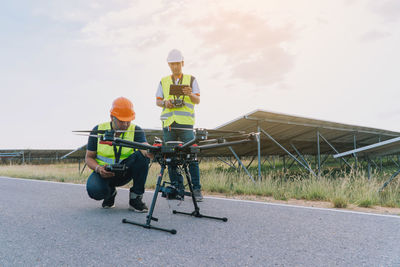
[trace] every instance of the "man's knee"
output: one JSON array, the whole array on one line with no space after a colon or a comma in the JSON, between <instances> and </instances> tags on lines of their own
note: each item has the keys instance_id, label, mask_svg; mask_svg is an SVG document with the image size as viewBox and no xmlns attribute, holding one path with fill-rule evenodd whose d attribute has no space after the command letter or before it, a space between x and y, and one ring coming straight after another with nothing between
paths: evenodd
<instances>
[{"instance_id":1,"label":"man's knee","mask_svg":"<svg viewBox=\"0 0 400 267\"><path fill-rule=\"evenodd\" d=\"M86 189L88 194L90 198L97 200L101 200L105 198L108 194L109 189L106 184L102 183L103 182L99 179L103 179L100 177L96 177L99 175L94 173L88 178L88 180L86 185Z\"/></svg>"},{"instance_id":2,"label":"man's knee","mask_svg":"<svg viewBox=\"0 0 400 267\"><path fill-rule=\"evenodd\" d=\"M87 192L90 198L97 200L101 200L104 199L107 194L107 190L103 188L103 189L101 188L87 187Z\"/></svg>"}]
</instances>

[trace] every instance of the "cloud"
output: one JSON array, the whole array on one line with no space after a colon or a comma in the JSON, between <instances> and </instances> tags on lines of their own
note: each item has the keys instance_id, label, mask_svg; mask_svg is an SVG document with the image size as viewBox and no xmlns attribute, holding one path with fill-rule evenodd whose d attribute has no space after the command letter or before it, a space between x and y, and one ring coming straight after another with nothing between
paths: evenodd
<instances>
[{"instance_id":1,"label":"cloud","mask_svg":"<svg viewBox=\"0 0 400 267\"><path fill-rule=\"evenodd\" d=\"M184 23L201 41L201 53L203 58L219 58L225 61L225 67L231 71L231 76L261 86L270 85L284 81L284 76L292 69L294 63L294 56L290 54L284 49L284 45L288 42L292 41L294 36L292 27L288 25L278 28L273 28L262 18L250 13L245 13L238 11L223 11L217 14L205 16L203 18Z\"/></svg>"},{"instance_id":2,"label":"cloud","mask_svg":"<svg viewBox=\"0 0 400 267\"><path fill-rule=\"evenodd\" d=\"M392 34L385 32L376 30L372 30L370 31L369 31L360 36L359 40L362 42L372 42L386 38L390 36Z\"/></svg>"},{"instance_id":3,"label":"cloud","mask_svg":"<svg viewBox=\"0 0 400 267\"><path fill-rule=\"evenodd\" d=\"M248 11L235 9L225 10L210 1L209 5L187 3L187 5L181 5L160 0L157 4L148 5L147 1L138 1L122 10L110 11L91 21L82 29L82 41L95 46L109 47L119 55L122 60L140 61L139 57L148 58L155 53L165 52L174 47L182 49L184 53L190 55L187 65L192 68L203 68L216 61L224 71L223 79L235 78L257 86L268 86L284 81L286 74L294 67L294 56L288 53L284 46L294 38L294 28L290 25L271 27L265 18ZM193 10L199 11L189 16L185 15Z\"/></svg>"},{"instance_id":4,"label":"cloud","mask_svg":"<svg viewBox=\"0 0 400 267\"><path fill-rule=\"evenodd\" d=\"M106 13L97 19L90 22L82 29L83 39L86 42L98 46L109 46L117 48L127 46L138 48L151 45L164 40L165 36L161 27L157 29L152 25L157 25L157 17L152 15L152 13L157 13L157 11L152 11L152 12L140 9L140 5L133 5L124 9L124 10Z\"/></svg>"}]
</instances>

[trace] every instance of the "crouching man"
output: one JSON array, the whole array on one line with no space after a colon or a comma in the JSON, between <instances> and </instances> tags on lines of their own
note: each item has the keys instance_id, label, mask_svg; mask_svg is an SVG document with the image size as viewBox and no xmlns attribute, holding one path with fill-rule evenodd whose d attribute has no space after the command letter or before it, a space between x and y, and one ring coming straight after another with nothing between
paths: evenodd
<instances>
[{"instance_id":1,"label":"crouching man","mask_svg":"<svg viewBox=\"0 0 400 267\"><path fill-rule=\"evenodd\" d=\"M92 174L88 178L86 187L88 194L92 199L99 200L103 200L102 205L103 208L113 208L117 192L116 187L126 185L132 180L134 184L130 189L129 209L138 212L147 212L148 208L142 199L145 189L145 183L147 178L148 172L149 159L152 155L143 150L138 150L131 148L112 146L105 144L100 144L100 140L94 136L90 136L88 140L87 150L85 160L88 167L93 170ZM147 143L146 137L144 131L139 127L130 122L135 119L135 113L131 101L123 97L119 97L113 101L110 116L111 121L99 124L93 128L91 135L102 134L97 131L108 130L115 130L115 136L122 139L132 141L143 143ZM119 166L125 166L120 170L111 170L108 168L119 162Z\"/></svg>"}]
</instances>

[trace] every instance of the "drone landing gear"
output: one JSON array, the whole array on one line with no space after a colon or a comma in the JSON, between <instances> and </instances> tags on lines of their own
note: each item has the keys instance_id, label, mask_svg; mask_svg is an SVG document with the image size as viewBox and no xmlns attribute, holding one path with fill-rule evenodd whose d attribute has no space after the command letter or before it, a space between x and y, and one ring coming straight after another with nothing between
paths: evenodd
<instances>
[{"instance_id":1,"label":"drone landing gear","mask_svg":"<svg viewBox=\"0 0 400 267\"><path fill-rule=\"evenodd\" d=\"M228 219L225 217L217 217L204 215L200 213L200 209L194 196L192 183L190 174L188 170L188 166L186 164L183 168L185 172L185 176L186 176L190 191L195 210L192 212L191 213L187 212L183 212L175 210L173 210L173 214L180 214L187 215L199 218L206 218L220 220L227 222Z\"/></svg>"},{"instance_id":2,"label":"drone landing gear","mask_svg":"<svg viewBox=\"0 0 400 267\"><path fill-rule=\"evenodd\" d=\"M206 218L220 220L226 222L229 220L225 217L216 217L199 214L201 213L197 210L193 211L192 213L176 211L177 210L173 210L173 214L179 214L188 215L199 218Z\"/></svg>"},{"instance_id":3,"label":"drone landing gear","mask_svg":"<svg viewBox=\"0 0 400 267\"><path fill-rule=\"evenodd\" d=\"M164 172L166 167L163 163L161 166L161 170L158 177L156 187L151 205L147 217L146 223L144 224L133 221L127 219L123 219L121 223L127 223L143 227L149 229L153 229L168 232L172 234L176 234L178 232L174 229L170 229L158 227L151 225L151 221L158 221L158 218L152 217L153 214L158 195L161 190L161 183ZM190 189L191 195L195 210L190 213L173 210L173 214L179 214L188 215L199 218L206 218L220 220L226 222L228 219L225 217L217 217L202 215L195 199L193 191L193 188L190 175L187 164L183 166L188 183Z\"/></svg>"},{"instance_id":4,"label":"drone landing gear","mask_svg":"<svg viewBox=\"0 0 400 267\"><path fill-rule=\"evenodd\" d=\"M129 219L124 219L123 218L122 223L127 223L139 226L141 226L148 229L153 229L168 232L172 234L176 234L178 232L174 229L169 229L157 227L150 224L151 220L158 221L158 218L153 217L152 215L154 211L156 201L161 187L161 183L164 171L166 167L167 166L163 165L162 164L160 173L157 180L156 188L154 192L153 198L148 215L147 214L147 219L145 224L140 223L128 220Z\"/></svg>"}]
</instances>

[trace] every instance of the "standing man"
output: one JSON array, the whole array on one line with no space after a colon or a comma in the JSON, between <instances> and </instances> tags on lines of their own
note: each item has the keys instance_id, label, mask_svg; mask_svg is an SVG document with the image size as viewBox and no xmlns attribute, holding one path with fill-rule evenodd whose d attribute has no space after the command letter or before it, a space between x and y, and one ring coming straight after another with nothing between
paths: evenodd
<instances>
[{"instance_id":1,"label":"standing man","mask_svg":"<svg viewBox=\"0 0 400 267\"><path fill-rule=\"evenodd\" d=\"M171 70L172 74L161 79L156 95L156 102L157 106L162 107L161 119L163 120L163 128L164 142L171 141L178 141L179 138L182 142L188 142L194 138L193 128L195 120L194 105L200 103L200 91L196 78L190 75L181 73L184 65L184 59L182 53L176 49L172 49L167 56L167 62ZM193 162L189 164L189 169L192 180L194 192L194 196L197 201L202 201L203 197L201 191L200 178L198 162ZM170 95L170 84L186 85L183 89L183 105L178 105L174 104L174 96ZM168 167L171 183L181 189L184 187L182 174L178 173L176 168Z\"/></svg>"},{"instance_id":2,"label":"standing man","mask_svg":"<svg viewBox=\"0 0 400 267\"><path fill-rule=\"evenodd\" d=\"M103 208L113 208L115 199L117 192L116 187L125 185L133 179L133 185L130 189L130 196L129 205L131 210L139 212L147 212L148 208L142 200L145 188L145 183L147 178L149 159L152 155L148 155L145 150L139 150L131 148L101 144L99 138L90 136L88 142L86 156L85 160L88 167L93 170L87 181L87 192L90 197L96 200L103 200L102 205ZM131 123L135 118L135 114L131 101L123 97L119 97L113 101L110 113L110 121L95 126L92 131L92 135L97 135L98 131L109 130L116 130L115 136L125 140L133 141L143 143L147 143L145 134L141 128ZM115 164L119 163L127 168L126 170L107 170L105 166Z\"/></svg>"}]
</instances>

